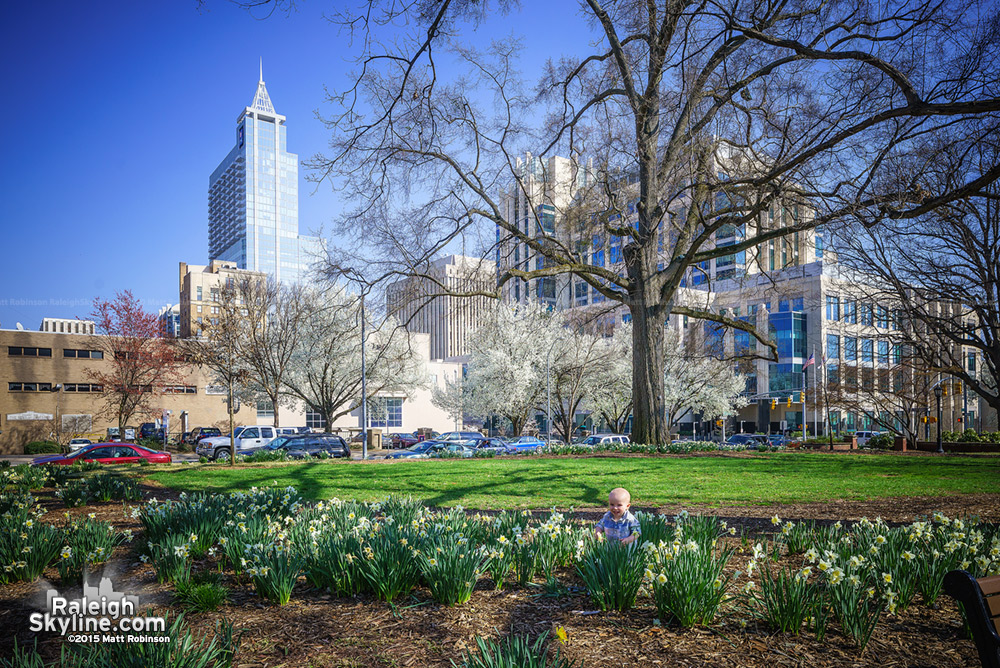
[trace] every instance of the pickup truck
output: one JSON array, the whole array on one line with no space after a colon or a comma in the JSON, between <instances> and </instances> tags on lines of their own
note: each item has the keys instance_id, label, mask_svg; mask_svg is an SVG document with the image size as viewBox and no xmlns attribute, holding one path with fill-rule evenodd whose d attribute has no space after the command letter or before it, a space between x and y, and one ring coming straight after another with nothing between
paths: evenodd
<instances>
[{"instance_id":1,"label":"pickup truck","mask_svg":"<svg viewBox=\"0 0 1000 668\"><path fill-rule=\"evenodd\" d=\"M237 455L247 455L252 453L271 442L276 436L275 429L270 426L244 426L234 429L234 442ZM228 459L231 455L229 435L200 439L196 448L196 453L200 456L204 456L212 460L221 459Z\"/></svg>"}]
</instances>

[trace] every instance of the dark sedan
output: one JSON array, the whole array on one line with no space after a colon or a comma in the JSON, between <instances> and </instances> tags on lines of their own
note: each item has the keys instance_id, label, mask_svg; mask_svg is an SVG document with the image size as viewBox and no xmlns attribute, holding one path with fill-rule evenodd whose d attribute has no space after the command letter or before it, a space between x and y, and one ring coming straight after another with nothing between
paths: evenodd
<instances>
[{"instance_id":1,"label":"dark sedan","mask_svg":"<svg viewBox=\"0 0 1000 668\"><path fill-rule=\"evenodd\" d=\"M138 463L143 460L152 463L170 464L172 459L169 453L149 449L138 445L118 443L100 443L88 446L68 455L57 455L38 457L32 460L32 465L69 465L84 462L95 461L106 464Z\"/></svg>"},{"instance_id":2,"label":"dark sedan","mask_svg":"<svg viewBox=\"0 0 1000 668\"><path fill-rule=\"evenodd\" d=\"M338 435L326 433L318 433L316 434L288 435L281 437L265 447L270 450L285 450L289 458L298 459L317 457L325 454L331 457L340 457L349 458L351 454L350 445Z\"/></svg>"}]
</instances>

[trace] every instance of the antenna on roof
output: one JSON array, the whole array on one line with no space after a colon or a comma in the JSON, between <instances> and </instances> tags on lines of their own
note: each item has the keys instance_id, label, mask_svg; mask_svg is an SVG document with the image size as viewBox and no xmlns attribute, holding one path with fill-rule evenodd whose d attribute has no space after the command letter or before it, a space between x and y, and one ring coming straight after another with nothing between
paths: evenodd
<instances>
[{"instance_id":1,"label":"antenna on roof","mask_svg":"<svg viewBox=\"0 0 1000 668\"><path fill-rule=\"evenodd\" d=\"M16 322L16 329L20 331L24 331L24 328L21 322Z\"/></svg>"},{"instance_id":2,"label":"antenna on roof","mask_svg":"<svg viewBox=\"0 0 1000 668\"><path fill-rule=\"evenodd\" d=\"M260 67L259 82L263 84L262 65L262 56L260 59Z\"/></svg>"}]
</instances>

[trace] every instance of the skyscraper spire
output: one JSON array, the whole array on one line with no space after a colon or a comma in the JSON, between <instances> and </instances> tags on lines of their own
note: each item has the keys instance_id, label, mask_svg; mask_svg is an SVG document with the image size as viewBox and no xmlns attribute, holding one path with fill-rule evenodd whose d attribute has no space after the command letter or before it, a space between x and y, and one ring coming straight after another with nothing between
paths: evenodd
<instances>
[{"instance_id":1,"label":"skyscraper spire","mask_svg":"<svg viewBox=\"0 0 1000 668\"><path fill-rule=\"evenodd\" d=\"M268 95L262 73L262 57L260 63L260 73L258 85L255 95L251 103L250 108L256 111L260 111L265 113L272 114L276 113Z\"/></svg>"}]
</instances>

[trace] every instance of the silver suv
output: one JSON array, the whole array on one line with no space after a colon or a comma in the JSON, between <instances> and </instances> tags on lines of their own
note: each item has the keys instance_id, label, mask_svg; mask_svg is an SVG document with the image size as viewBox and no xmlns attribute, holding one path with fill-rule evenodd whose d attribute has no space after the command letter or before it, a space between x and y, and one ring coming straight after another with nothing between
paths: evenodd
<instances>
[{"instance_id":1,"label":"silver suv","mask_svg":"<svg viewBox=\"0 0 1000 668\"><path fill-rule=\"evenodd\" d=\"M590 446L620 444L626 444L630 443L629 437L625 435L609 434L593 434L582 441L581 445Z\"/></svg>"}]
</instances>

